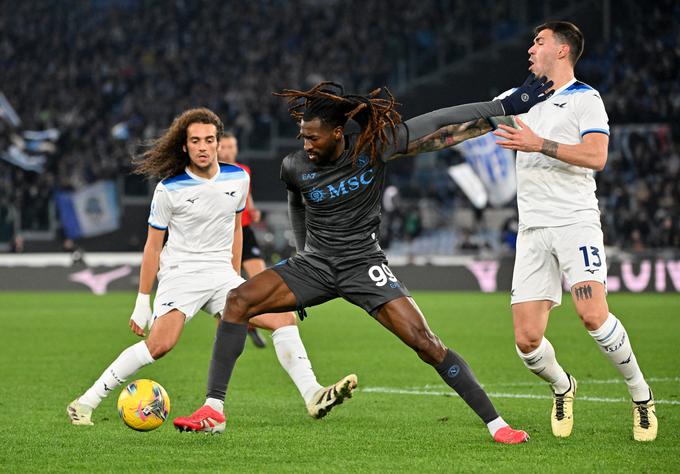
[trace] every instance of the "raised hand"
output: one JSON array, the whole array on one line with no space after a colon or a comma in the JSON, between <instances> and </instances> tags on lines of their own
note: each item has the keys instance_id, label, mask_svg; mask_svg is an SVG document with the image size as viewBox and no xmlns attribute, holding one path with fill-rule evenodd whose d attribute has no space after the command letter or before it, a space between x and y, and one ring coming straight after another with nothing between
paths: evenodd
<instances>
[{"instance_id":1,"label":"raised hand","mask_svg":"<svg viewBox=\"0 0 680 474\"><path fill-rule=\"evenodd\" d=\"M517 88L513 93L501 100L506 115L516 115L528 112L533 106L549 98L555 92L551 89L554 83L550 81L544 76L538 79L532 72L527 78L522 85Z\"/></svg>"}]
</instances>

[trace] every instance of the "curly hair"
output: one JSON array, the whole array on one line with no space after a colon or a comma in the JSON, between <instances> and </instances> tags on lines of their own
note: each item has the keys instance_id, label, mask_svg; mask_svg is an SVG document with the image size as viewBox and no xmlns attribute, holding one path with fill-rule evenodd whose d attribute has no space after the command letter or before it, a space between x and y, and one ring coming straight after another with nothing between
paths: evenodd
<instances>
[{"instance_id":1,"label":"curly hair","mask_svg":"<svg viewBox=\"0 0 680 474\"><path fill-rule=\"evenodd\" d=\"M187 130L190 125L196 123L215 125L217 133L216 137L218 141L224 130L223 123L215 113L206 108L195 108L187 110L175 118L170 126L162 136L150 142L147 150L133 158L133 172L151 178L163 179L177 175L184 171L190 160L188 154L183 148L187 140Z\"/></svg>"},{"instance_id":2,"label":"curly hair","mask_svg":"<svg viewBox=\"0 0 680 474\"><path fill-rule=\"evenodd\" d=\"M378 156L383 150L387 140L386 130L390 130L394 137L396 124L401 123L401 116L395 109L398 104L387 88L378 88L365 95L345 94L342 85L334 82L324 81L306 91L285 89L281 92L273 95L288 98L289 112L296 121L318 118L331 127L344 126L349 119L355 120L361 128L352 157L355 162L360 153L367 151L372 163L376 162ZM380 96L384 90L384 97Z\"/></svg>"}]
</instances>

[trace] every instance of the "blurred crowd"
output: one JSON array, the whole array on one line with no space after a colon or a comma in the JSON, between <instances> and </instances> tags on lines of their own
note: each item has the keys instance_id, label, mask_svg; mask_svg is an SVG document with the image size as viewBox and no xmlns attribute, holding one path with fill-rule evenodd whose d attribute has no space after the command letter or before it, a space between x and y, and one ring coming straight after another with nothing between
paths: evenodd
<instances>
[{"instance_id":1,"label":"blurred crowd","mask_svg":"<svg viewBox=\"0 0 680 474\"><path fill-rule=\"evenodd\" d=\"M283 88L308 87L323 79L340 80L348 90L365 91L377 84L400 84L467 55L478 45L506 39L538 22L541 12L515 8L517 1L395 0L389 2L358 0L261 0L233 2L143 0L63 0L59 2L0 2L0 89L13 105L22 121L22 129L39 130L54 128L60 131L55 153L49 156L44 173L28 172L0 159L0 233L7 232L21 213L21 231L44 231L48 220L53 189L75 189L100 179L114 178L129 171L130 157L140 142L158 135L180 110L200 104L211 108L235 128L244 148L259 148L279 123L290 124L284 102L270 94ZM680 29L680 4L666 0L647 5L625 0L612 11L612 31L609 43L587 43L586 56L580 66L581 79L602 91L612 123L677 123L680 116ZM675 245L672 235L680 235L677 156L679 130L670 130L667 146L650 151L643 147L602 173L600 194L605 213L622 213L630 217L606 221L610 241L642 247ZM452 159L449 155L433 159L430 175L425 165L414 178L428 183L425 197L421 187L409 188L410 179L396 179L406 200L424 198L438 202L449 209L466 201L454 184L440 172ZM423 218L416 203L405 210L406 223L398 232L420 233ZM11 127L0 119L0 151L7 145Z\"/></svg>"},{"instance_id":2,"label":"blurred crowd","mask_svg":"<svg viewBox=\"0 0 680 474\"><path fill-rule=\"evenodd\" d=\"M584 79L599 90L603 95L611 123L654 122L680 122L680 27L680 2L672 0L661 0L647 3L628 1L616 2L616 8L612 8L611 31L611 41L592 44L586 40L586 54L579 63L577 70Z\"/></svg>"},{"instance_id":3,"label":"blurred crowd","mask_svg":"<svg viewBox=\"0 0 680 474\"><path fill-rule=\"evenodd\" d=\"M611 129L609 161L605 170L596 176L603 228L607 245L640 252L656 248L680 248L680 28L680 3L669 0L663 0L650 4L628 1L617 2L617 7L612 9L611 34L609 41L594 42L586 40L586 53L577 66L578 78L599 90L607 108ZM447 175L446 168L462 160L456 153L445 151L418 160L410 174L403 173L391 179L402 195L401 210L387 215L401 224L385 223L385 231L390 239L409 243L419 239L425 246L421 253L445 252L452 246L460 253L507 249L514 250L518 216L508 209L507 217L490 225L485 212L474 209L466 197ZM436 214L452 215L461 207L466 207L473 215L472 223L456 227L453 237L442 231L445 224ZM650 124L633 126L625 124Z\"/></svg>"},{"instance_id":4,"label":"blurred crowd","mask_svg":"<svg viewBox=\"0 0 680 474\"><path fill-rule=\"evenodd\" d=\"M64 0L57 2L29 1L4 3L0 11L0 83L0 89L14 106L25 130L57 129L61 132L56 153L49 159L45 173L27 173L0 160L0 207L13 207L20 214L23 231L46 231L52 189L78 189L85 184L129 172L130 157L138 143L159 135L180 110L201 104L214 110L237 132L243 147L258 148L271 136L272 122L290 123L284 101L271 95L273 91L311 86L323 78L342 82L349 90L366 90L376 84L392 83L397 75L422 74L439 62L455 60L486 34L480 27L493 26L494 38L499 39L516 29L508 12L511 1L493 2L487 0L471 5L460 0L391 1L301 1L264 0L229 2L144 0ZM0 123L0 150L6 149L9 131L6 123ZM4 233L12 224L4 220ZM464 37L466 44L457 44Z\"/></svg>"}]
</instances>

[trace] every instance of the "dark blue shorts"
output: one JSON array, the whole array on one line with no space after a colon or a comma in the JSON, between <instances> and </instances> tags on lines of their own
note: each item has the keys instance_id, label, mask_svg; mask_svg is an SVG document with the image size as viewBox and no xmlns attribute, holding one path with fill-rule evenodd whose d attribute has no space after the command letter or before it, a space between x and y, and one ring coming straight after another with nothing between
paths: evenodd
<instances>
[{"instance_id":1,"label":"dark blue shorts","mask_svg":"<svg viewBox=\"0 0 680 474\"><path fill-rule=\"evenodd\" d=\"M410 295L409 291L390 270L384 253L378 252L351 257L342 257L303 252L272 267L279 274L296 297L298 307L303 308L318 305L335 298L340 297L360 307L372 315L383 305L392 300Z\"/></svg>"}]
</instances>

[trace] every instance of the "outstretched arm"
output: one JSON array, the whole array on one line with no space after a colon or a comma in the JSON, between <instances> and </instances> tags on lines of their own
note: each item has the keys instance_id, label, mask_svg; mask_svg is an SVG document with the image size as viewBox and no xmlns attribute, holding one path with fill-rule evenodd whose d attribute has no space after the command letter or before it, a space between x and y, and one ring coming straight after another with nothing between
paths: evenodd
<instances>
[{"instance_id":1,"label":"outstretched arm","mask_svg":"<svg viewBox=\"0 0 680 474\"><path fill-rule=\"evenodd\" d=\"M491 126L486 120L492 117L520 114L526 112L534 105L547 99L553 92L547 92L554 84L546 78L537 79L531 74L524 83L508 96L499 100L467 104L440 109L412 118L397 127L392 146L387 146L382 158L386 161L392 159L395 155L414 154L419 151L432 151L456 144L466 139L478 136L491 130ZM447 141L451 145L444 145Z\"/></svg>"},{"instance_id":2,"label":"outstretched arm","mask_svg":"<svg viewBox=\"0 0 680 474\"><path fill-rule=\"evenodd\" d=\"M431 152L454 146L466 140L486 134L493 129L486 119L479 119L479 120L445 126L433 133L412 141L408 143L406 153L394 155L388 159L393 159L402 156L412 156L422 153Z\"/></svg>"}]
</instances>

